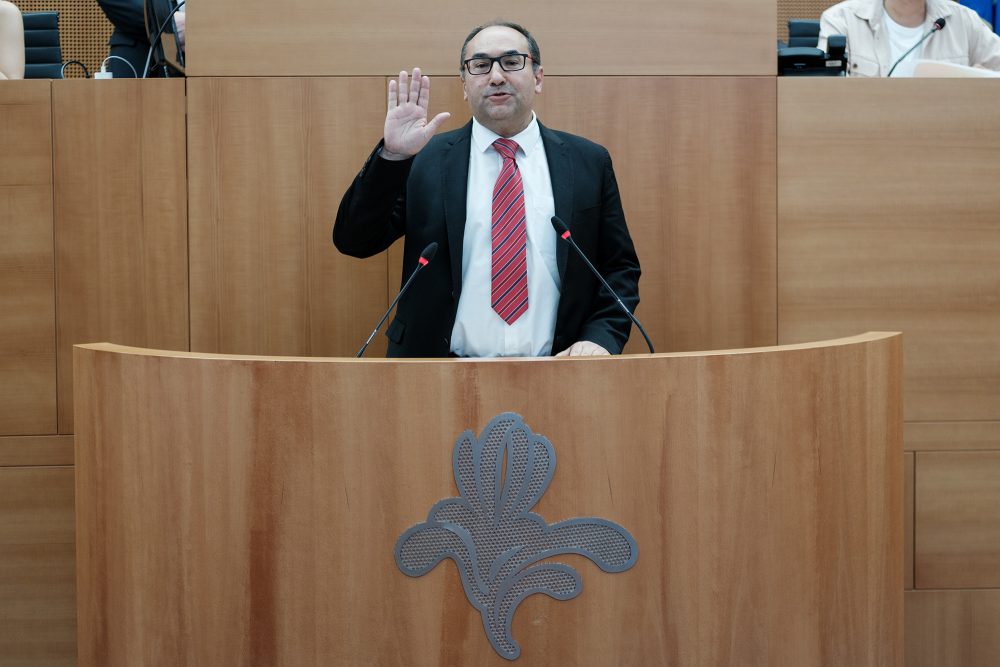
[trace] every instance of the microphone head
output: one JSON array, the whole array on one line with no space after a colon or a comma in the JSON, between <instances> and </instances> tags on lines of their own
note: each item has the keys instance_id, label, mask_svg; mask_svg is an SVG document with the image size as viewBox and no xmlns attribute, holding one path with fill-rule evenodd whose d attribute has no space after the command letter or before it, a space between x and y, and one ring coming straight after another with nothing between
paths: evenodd
<instances>
[{"instance_id":1,"label":"microphone head","mask_svg":"<svg viewBox=\"0 0 1000 667\"><path fill-rule=\"evenodd\" d=\"M551 218L551 222L558 235L564 238L568 238L570 234L568 227L558 216L554 216Z\"/></svg>"},{"instance_id":2,"label":"microphone head","mask_svg":"<svg viewBox=\"0 0 1000 667\"><path fill-rule=\"evenodd\" d=\"M936 30L941 30L945 27L946 23L946 19L942 17L935 20L933 25L934 25Z\"/></svg>"},{"instance_id":3,"label":"microphone head","mask_svg":"<svg viewBox=\"0 0 1000 667\"><path fill-rule=\"evenodd\" d=\"M434 257L438 248L438 242L432 242L427 245L420 255L419 262L422 265L427 265Z\"/></svg>"}]
</instances>

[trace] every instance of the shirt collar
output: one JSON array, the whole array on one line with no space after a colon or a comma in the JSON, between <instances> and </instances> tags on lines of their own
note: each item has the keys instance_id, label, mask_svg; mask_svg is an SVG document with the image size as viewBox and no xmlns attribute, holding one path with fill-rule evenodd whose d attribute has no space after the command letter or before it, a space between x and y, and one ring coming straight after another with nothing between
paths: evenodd
<instances>
[{"instance_id":1,"label":"shirt collar","mask_svg":"<svg viewBox=\"0 0 1000 667\"><path fill-rule=\"evenodd\" d=\"M882 15L884 12L884 0L870 0L869 2L860 4L855 11L855 15L860 19L868 21L873 27L877 27L881 22ZM929 25L938 18L944 17L948 17L952 15L952 3L945 0L926 0L926 12L925 25Z\"/></svg>"},{"instance_id":2,"label":"shirt collar","mask_svg":"<svg viewBox=\"0 0 1000 667\"><path fill-rule=\"evenodd\" d=\"M540 132L537 116L533 111L531 120L525 129L516 135L508 138L517 143L521 151L528 157L540 142ZM472 122L472 142L478 152L484 153L492 148L493 142L502 137L483 125L473 117Z\"/></svg>"}]
</instances>

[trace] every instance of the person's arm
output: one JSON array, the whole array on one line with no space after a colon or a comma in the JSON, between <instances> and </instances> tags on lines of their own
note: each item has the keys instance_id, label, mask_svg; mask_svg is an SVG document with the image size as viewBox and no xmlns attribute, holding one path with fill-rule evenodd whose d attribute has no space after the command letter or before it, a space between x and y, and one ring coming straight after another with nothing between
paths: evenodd
<instances>
[{"instance_id":1,"label":"person's arm","mask_svg":"<svg viewBox=\"0 0 1000 667\"><path fill-rule=\"evenodd\" d=\"M24 79L25 57L23 19L19 9L11 3L0 0L0 80Z\"/></svg>"},{"instance_id":2,"label":"person's arm","mask_svg":"<svg viewBox=\"0 0 1000 667\"><path fill-rule=\"evenodd\" d=\"M820 31L818 39L817 47L825 53L827 50L827 41L830 35L846 35L847 29L847 24L843 13L839 8L839 4L827 9L821 14L820 23Z\"/></svg>"},{"instance_id":3,"label":"person's arm","mask_svg":"<svg viewBox=\"0 0 1000 667\"><path fill-rule=\"evenodd\" d=\"M603 172L601 222L597 243L596 256L592 259L597 269L631 312L634 312L639 302L638 284L641 271L633 243L627 228L619 191L610 156L605 150ZM592 310L579 335L580 340L555 356L579 356L605 354L620 354L629 336L631 321L618 305L615 299L598 286L592 300Z\"/></svg>"},{"instance_id":4,"label":"person's arm","mask_svg":"<svg viewBox=\"0 0 1000 667\"><path fill-rule=\"evenodd\" d=\"M141 41L147 40L148 36L145 23L145 9L143 0L97 0L98 4L108 19L114 26L117 31L133 39Z\"/></svg>"},{"instance_id":5,"label":"person's arm","mask_svg":"<svg viewBox=\"0 0 1000 667\"><path fill-rule=\"evenodd\" d=\"M450 113L440 113L431 120L427 120L430 84L429 78L421 75L419 68L414 68L411 77L403 70L398 79L389 81L384 138L370 156L342 200L333 229L333 243L341 253L359 257L369 257L386 249L405 232L405 187L413 157L428 143L442 123L450 117Z\"/></svg>"},{"instance_id":6,"label":"person's arm","mask_svg":"<svg viewBox=\"0 0 1000 667\"><path fill-rule=\"evenodd\" d=\"M186 46L186 4L185 7L179 10L174 16L174 23L176 31L176 36L179 44L182 46Z\"/></svg>"},{"instance_id":7,"label":"person's arm","mask_svg":"<svg viewBox=\"0 0 1000 667\"><path fill-rule=\"evenodd\" d=\"M1000 71L1000 37L991 30L988 25L976 15L972 20L971 33L969 37L970 50L969 59L969 66Z\"/></svg>"}]
</instances>

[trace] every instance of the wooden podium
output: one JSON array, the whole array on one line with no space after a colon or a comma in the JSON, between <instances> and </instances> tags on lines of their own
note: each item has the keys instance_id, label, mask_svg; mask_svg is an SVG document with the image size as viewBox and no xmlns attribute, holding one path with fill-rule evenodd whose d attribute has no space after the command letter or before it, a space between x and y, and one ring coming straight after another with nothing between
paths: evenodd
<instances>
[{"instance_id":1,"label":"wooden podium","mask_svg":"<svg viewBox=\"0 0 1000 667\"><path fill-rule=\"evenodd\" d=\"M426 521L435 502L458 496L452 455L461 436L474 442L500 413L517 413L531 433L552 445L555 473L532 511L551 525L578 517L598 517L628 530L639 550L634 566L608 573L578 553L549 558L576 570L583 590L567 601L534 594L521 603L508 630L521 649L517 662L533 665L902 665L902 493L901 337L875 333L823 343L731 351L596 358L500 360L406 360L249 357L156 351L103 344L76 346L74 357L79 665L510 665L492 646L480 613L465 596L463 571L448 558L420 577L404 575L396 561L397 540L411 527ZM519 475L511 451L498 461L497 495Z\"/></svg>"}]
</instances>

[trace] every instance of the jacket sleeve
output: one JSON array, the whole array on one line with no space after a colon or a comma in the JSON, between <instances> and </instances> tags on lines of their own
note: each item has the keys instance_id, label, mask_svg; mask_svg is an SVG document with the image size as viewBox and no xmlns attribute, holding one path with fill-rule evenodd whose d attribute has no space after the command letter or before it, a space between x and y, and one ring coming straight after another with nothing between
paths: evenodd
<instances>
[{"instance_id":1,"label":"jacket sleeve","mask_svg":"<svg viewBox=\"0 0 1000 667\"><path fill-rule=\"evenodd\" d=\"M638 284L641 272L634 245L628 230L610 155L605 150L601 202L601 222L594 265L630 311L634 313L639 301ZM590 315L584 323L579 338L599 344L613 354L620 354L629 336L632 324L615 300L599 285L592 298Z\"/></svg>"},{"instance_id":2,"label":"jacket sleeve","mask_svg":"<svg viewBox=\"0 0 1000 667\"><path fill-rule=\"evenodd\" d=\"M1000 70L1000 37L991 30L988 25L976 13L971 20L970 35L970 44L969 65L975 67L980 67L992 70Z\"/></svg>"},{"instance_id":3,"label":"jacket sleeve","mask_svg":"<svg viewBox=\"0 0 1000 667\"><path fill-rule=\"evenodd\" d=\"M820 22L820 31L818 39L817 48L825 52L827 51L827 42L830 35L846 35L847 31L847 25L844 15L844 10L839 4L825 10L821 15Z\"/></svg>"},{"instance_id":4,"label":"jacket sleeve","mask_svg":"<svg viewBox=\"0 0 1000 667\"><path fill-rule=\"evenodd\" d=\"M413 160L395 161L386 160L378 155L382 145L381 141L372 153L344 196L338 210L332 233L333 243L340 252L351 256L363 258L375 255L384 250L405 233L406 183Z\"/></svg>"},{"instance_id":5,"label":"jacket sleeve","mask_svg":"<svg viewBox=\"0 0 1000 667\"><path fill-rule=\"evenodd\" d=\"M109 20L119 32L135 40L148 40L145 22L144 4L142 0L98 0L99 5Z\"/></svg>"}]
</instances>

